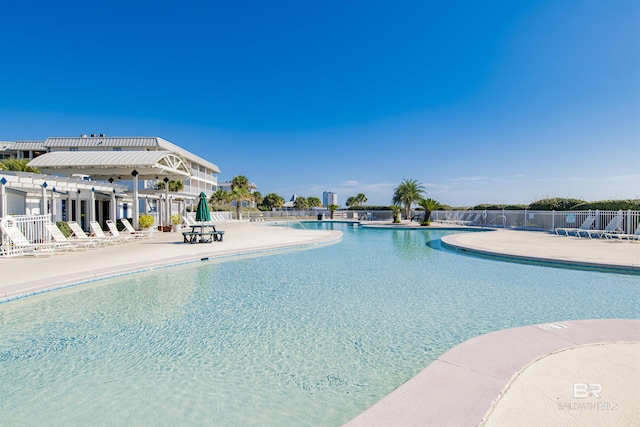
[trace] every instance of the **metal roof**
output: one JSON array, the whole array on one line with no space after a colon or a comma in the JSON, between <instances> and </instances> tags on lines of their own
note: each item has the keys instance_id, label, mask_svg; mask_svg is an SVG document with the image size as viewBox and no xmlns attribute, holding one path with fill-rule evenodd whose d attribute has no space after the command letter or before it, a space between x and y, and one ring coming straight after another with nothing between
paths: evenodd
<instances>
[{"instance_id":1,"label":"metal roof","mask_svg":"<svg viewBox=\"0 0 640 427\"><path fill-rule=\"evenodd\" d=\"M121 148L160 149L175 152L189 161L202 165L216 173L221 173L218 166L170 142L158 137L111 137L96 135L98 136L76 137L50 137L44 142L44 146L52 148L69 148L73 147L84 148L94 148L99 149L104 148L123 147Z\"/></svg>"},{"instance_id":2,"label":"metal roof","mask_svg":"<svg viewBox=\"0 0 640 427\"><path fill-rule=\"evenodd\" d=\"M157 179L166 177L170 179L186 179L190 177L190 168L183 158L171 152L165 151L75 151L72 152L58 151L44 154L29 162L28 166L35 167L44 173L84 174L96 179L106 179L110 178L128 180L132 179L131 174L134 170L138 172L138 179Z\"/></svg>"},{"instance_id":3,"label":"metal roof","mask_svg":"<svg viewBox=\"0 0 640 427\"><path fill-rule=\"evenodd\" d=\"M11 148L11 150L20 151L47 151L43 141L16 141Z\"/></svg>"}]
</instances>

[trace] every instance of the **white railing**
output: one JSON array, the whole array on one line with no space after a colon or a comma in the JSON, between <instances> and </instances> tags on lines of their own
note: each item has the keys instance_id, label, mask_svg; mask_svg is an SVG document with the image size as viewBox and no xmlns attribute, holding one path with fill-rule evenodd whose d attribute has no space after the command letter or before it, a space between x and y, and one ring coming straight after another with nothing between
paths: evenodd
<instances>
[{"instance_id":1,"label":"white railing","mask_svg":"<svg viewBox=\"0 0 640 427\"><path fill-rule=\"evenodd\" d=\"M50 234L46 228L46 225L51 224L51 217L50 213L45 215L22 215L10 216L14 221L16 226L30 243L43 243L50 242L51 238ZM0 243L3 249L1 252L5 253L7 255L12 255L15 250L9 237L3 234L0 228Z\"/></svg>"},{"instance_id":2,"label":"white railing","mask_svg":"<svg viewBox=\"0 0 640 427\"><path fill-rule=\"evenodd\" d=\"M485 211L469 210L467 211L433 211L431 215L432 221L454 224L461 219L474 218L480 213L478 220L472 225L495 228L507 228L527 230L553 231L557 228L578 228L589 217L595 217L593 229L604 229L609 222L618 215L623 218L621 229L626 233L632 234L640 221L640 211L605 211L597 210L575 211L544 211L522 210L489 210ZM451 217L457 213L456 219Z\"/></svg>"}]
</instances>

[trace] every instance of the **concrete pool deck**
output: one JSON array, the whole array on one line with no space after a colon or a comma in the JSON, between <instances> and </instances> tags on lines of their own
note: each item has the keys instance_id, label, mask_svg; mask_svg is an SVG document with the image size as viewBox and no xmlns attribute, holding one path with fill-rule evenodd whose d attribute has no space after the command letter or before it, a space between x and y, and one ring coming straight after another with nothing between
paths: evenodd
<instances>
[{"instance_id":1,"label":"concrete pool deck","mask_svg":"<svg viewBox=\"0 0 640 427\"><path fill-rule=\"evenodd\" d=\"M449 350L417 375L347 424L351 426L479 425L640 425L640 396L637 390L640 383L640 320L612 319L569 321L558 319L557 323L509 329L473 338ZM69 285L127 273L221 257L333 243L340 240L342 233L329 230L302 230L285 227L269 227L259 223L231 222L218 227L226 231L224 241L207 244L184 244L179 233L158 233L155 238L48 257L0 258L0 301ZM640 244L560 237L547 233L498 230L492 232L456 234L444 238L450 245L469 252L582 265L622 268L637 274L640 269Z\"/></svg>"}]
</instances>

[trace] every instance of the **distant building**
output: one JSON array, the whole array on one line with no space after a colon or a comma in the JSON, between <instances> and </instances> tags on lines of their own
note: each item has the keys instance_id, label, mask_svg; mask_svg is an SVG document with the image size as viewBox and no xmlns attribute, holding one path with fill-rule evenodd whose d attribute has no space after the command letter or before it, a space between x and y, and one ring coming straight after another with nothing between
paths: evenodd
<instances>
[{"instance_id":1,"label":"distant building","mask_svg":"<svg viewBox=\"0 0 640 427\"><path fill-rule=\"evenodd\" d=\"M324 193L323 191L323 206L327 207L331 205L338 205L338 197L337 193L329 192L325 191Z\"/></svg>"}]
</instances>

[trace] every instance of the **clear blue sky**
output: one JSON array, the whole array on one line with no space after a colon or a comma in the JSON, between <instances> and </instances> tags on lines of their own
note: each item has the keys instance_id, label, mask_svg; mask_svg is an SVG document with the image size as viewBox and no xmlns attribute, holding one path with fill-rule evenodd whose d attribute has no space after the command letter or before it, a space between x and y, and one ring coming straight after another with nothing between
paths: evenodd
<instances>
[{"instance_id":1,"label":"clear blue sky","mask_svg":"<svg viewBox=\"0 0 640 427\"><path fill-rule=\"evenodd\" d=\"M455 207L480 203L527 203L548 196L581 198L588 200L640 198L640 0L366 1L137 1L133 0L33 1L0 0L0 140L23 140L97 132L113 136L160 136L220 166L220 182L242 174L258 185L260 193L321 197L323 191L337 191L341 206L349 196L364 193L372 204L390 204L394 188L405 178L423 182L428 196Z\"/></svg>"}]
</instances>

